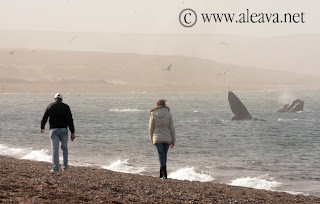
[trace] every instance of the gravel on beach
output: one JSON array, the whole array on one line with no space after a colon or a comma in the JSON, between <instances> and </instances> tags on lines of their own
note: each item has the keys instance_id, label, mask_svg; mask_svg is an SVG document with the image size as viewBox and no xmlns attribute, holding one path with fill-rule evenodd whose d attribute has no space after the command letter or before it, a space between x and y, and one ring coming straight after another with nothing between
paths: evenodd
<instances>
[{"instance_id":1,"label":"gravel on beach","mask_svg":"<svg viewBox=\"0 0 320 204\"><path fill-rule=\"evenodd\" d=\"M51 163L15 159L15 158L0 156L0 203L291 203L320 203L320 198L311 196L295 195L282 192L277 192L240 187L231 186L223 184L208 182L183 181L171 179L163 180L156 177L147 176L114 172L96 167L71 167L65 171L60 171L56 173L50 173L51 167Z\"/></svg>"}]
</instances>

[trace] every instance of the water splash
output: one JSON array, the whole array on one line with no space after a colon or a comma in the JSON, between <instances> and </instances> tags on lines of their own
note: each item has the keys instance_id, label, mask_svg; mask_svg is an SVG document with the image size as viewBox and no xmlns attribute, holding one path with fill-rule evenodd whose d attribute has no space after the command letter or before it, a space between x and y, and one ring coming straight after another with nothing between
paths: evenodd
<instances>
[{"instance_id":1,"label":"water splash","mask_svg":"<svg viewBox=\"0 0 320 204\"><path fill-rule=\"evenodd\" d=\"M239 178L234 180L231 180L231 183L228 184L234 186L239 186L252 188L259 189L272 190L277 187L283 184L276 181L272 178L265 178L268 176L262 175L264 176Z\"/></svg>"},{"instance_id":2,"label":"water splash","mask_svg":"<svg viewBox=\"0 0 320 204\"><path fill-rule=\"evenodd\" d=\"M170 174L169 174L168 178L170 178L180 180L198 181L203 182L209 182L214 180L214 178L209 175L203 173L199 173L195 171L193 167L189 168L183 168L176 171Z\"/></svg>"},{"instance_id":3,"label":"water splash","mask_svg":"<svg viewBox=\"0 0 320 204\"><path fill-rule=\"evenodd\" d=\"M142 167L135 167L129 163L129 159L124 159L126 160L118 160L114 162L107 166L102 166L102 168L107 169L113 171L119 172L126 173L138 174L146 170Z\"/></svg>"}]
</instances>

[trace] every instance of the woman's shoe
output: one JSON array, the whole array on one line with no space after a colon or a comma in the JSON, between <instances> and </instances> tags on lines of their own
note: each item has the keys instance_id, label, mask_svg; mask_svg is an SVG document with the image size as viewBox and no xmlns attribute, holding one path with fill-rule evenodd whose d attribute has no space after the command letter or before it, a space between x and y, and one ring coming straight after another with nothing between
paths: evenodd
<instances>
[{"instance_id":1,"label":"woman's shoe","mask_svg":"<svg viewBox=\"0 0 320 204\"><path fill-rule=\"evenodd\" d=\"M160 177L162 180L163 176L163 171L161 166L160 168Z\"/></svg>"},{"instance_id":2,"label":"woman's shoe","mask_svg":"<svg viewBox=\"0 0 320 204\"><path fill-rule=\"evenodd\" d=\"M163 173L163 178L166 179L167 179L167 171L166 166L164 166L162 167Z\"/></svg>"}]
</instances>

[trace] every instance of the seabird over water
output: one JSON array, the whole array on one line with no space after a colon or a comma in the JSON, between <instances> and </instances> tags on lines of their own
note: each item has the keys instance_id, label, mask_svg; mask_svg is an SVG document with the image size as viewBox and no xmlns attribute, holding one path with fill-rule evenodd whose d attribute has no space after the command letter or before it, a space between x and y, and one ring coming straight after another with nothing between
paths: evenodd
<instances>
[{"instance_id":1,"label":"seabird over water","mask_svg":"<svg viewBox=\"0 0 320 204\"><path fill-rule=\"evenodd\" d=\"M221 42L217 44L229 46L228 44L224 42Z\"/></svg>"},{"instance_id":2,"label":"seabird over water","mask_svg":"<svg viewBox=\"0 0 320 204\"><path fill-rule=\"evenodd\" d=\"M217 76L226 75L226 73L230 71L231 70L228 70L223 73L218 74Z\"/></svg>"},{"instance_id":3,"label":"seabird over water","mask_svg":"<svg viewBox=\"0 0 320 204\"><path fill-rule=\"evenodd\" d=\"M162 71L171 71L171 68L172 64L170 64L167 68Z\"/></svg>"}]
</instances>

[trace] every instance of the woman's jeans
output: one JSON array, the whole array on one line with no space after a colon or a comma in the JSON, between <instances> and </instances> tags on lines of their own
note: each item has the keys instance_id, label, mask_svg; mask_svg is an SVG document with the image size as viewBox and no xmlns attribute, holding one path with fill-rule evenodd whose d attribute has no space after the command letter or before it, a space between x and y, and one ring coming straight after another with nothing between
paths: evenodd
<instances>
[{"instance_id":1,"label":"woman's jeans","mask_svg":"<svg viewBox=\"0 0 320 204\"><path fill-rule=\"evenodd\" d=\"M67 169L68 165L68 149L67 145L68 141L68 132L67 128L55 128L50 130L50 135L52 146L52 159L53 169L54 171L58 171L60 167L59 160L59 142L61 142L61 147L63 154L63 163L62 167L63 169Z\"/></svg>"},{"instance_id":2,"label":"woman's jeans","mask_svg":"<svg viewBox=\"0 0 320 204\"><path fill-rule=\"evenodd\" d=\"M166 143L156 143L155 145L157 149L159 158L160 166L162 167L166 166L167 159L167 155L170 144Z\"/></svg>"}]
</instances>

